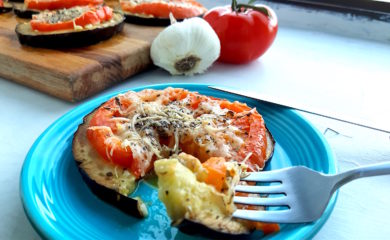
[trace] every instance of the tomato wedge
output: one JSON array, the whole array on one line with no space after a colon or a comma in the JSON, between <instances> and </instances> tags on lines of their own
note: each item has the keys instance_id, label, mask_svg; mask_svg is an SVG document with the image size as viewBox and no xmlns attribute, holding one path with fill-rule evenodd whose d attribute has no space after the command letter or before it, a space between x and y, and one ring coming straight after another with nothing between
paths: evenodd
<instances>
[{"instance_id":1,"label":"tomato wedge","mask_svg":"<svg viewBox=\"0 0 390 240\"><path fill-rule=\"evenodd\" d=\"M53 10L67 8L71 8L77 6L83 6L94 5L94 6L103 4L104 0L25 0L25 4L27 8L27 9L46 10Z\"/></svg>"},{"instance_id":2,"label":"tomato wedge","mask_svg":"<svg viewBox=\"0 0 390 240\"><path fill-rule=\"evenodd\" d=\"M112 9L107 6L94 8L86 7L77 7L69 9L65 9L49 12L50 13L45 12L33 16L33 20L30 21L31 29L42 32L46 32L63 30L74 29L75 25L83 27L89 24L95 25L100 23L111 19L113 15ZM52 19L56 19L57 21L52 22Z\"/></svg>"},{"instance_id":3,"label":"tomato wedge","mask_svg":"<svg viewBox=\"0 0 390 240\"><path fill-rule=\"evenodd\" d=\"M205 178L205 183L214 186L217 191L221 192L223 187L223 183L225 182L226 176L226 167L225 163L226 163L225 159L220 157L212 157L202 164L206 169L208 173L208 175L206 179Z\"/></svg>"}]
</instances>

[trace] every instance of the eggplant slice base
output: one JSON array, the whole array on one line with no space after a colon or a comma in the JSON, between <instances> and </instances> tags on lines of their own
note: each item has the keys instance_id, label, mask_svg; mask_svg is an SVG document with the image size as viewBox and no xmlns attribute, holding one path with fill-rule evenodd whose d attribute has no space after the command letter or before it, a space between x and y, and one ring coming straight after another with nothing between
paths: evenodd
<instances>
[{"instance_id":1,"label":"eggplant slice base","mask_svg":"<svg viewBox=\"0 0 390 240\"><path fill-rule=\"evenodd\" d=\"M100 157L96 151L91 147L86 136L86 132L93 114L93 113L86 116L83 123L79 127L75 134L72 145L73 154L82 177L84 181L93 193L102 200L114 206L125 213L140 218L146 217L148 213L145 203L138 197L132 198L127 196L134 191L137 185L135 177L126 169L124 169L106 161Z\"/></svg>"},{"instance_id":2,"label":"eggplant slice base","mask_svg":"<svg viewBox=\"0 0 390 240\"><path fill-rule=\"evenodd\" d=\"M110 22L97 25L90 29L76 30L71 30L51 32L43 32L33 31L29 23L21 23L17 25L15 31L19 40L22 45L27 45L35 47L50 48L66 48L81 47L91 45L110 38L116 34L122 31L124 24L124 17L119 13L115 12L113 16L113 22Z\"/></svg>"}]
</instances>

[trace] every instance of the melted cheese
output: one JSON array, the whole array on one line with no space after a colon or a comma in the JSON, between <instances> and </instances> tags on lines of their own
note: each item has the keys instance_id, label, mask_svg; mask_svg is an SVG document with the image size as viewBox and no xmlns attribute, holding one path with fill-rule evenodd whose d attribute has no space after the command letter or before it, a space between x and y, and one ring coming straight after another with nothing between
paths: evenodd
<instances>
[{"instance_id":1,"label":"melted cheese","mask_svg":"<svg viewBox=\"0 0 390 240\"><path fill-rule=\"evenodd\" d=\"M190 101L189 97L173 102L170 100L169 89L163 91L159 91L157 95L152 91L144 91L140 93L128 92L117 97L124 99L128 99L131 104L125 109L120 109L122 117L111 118L117 122L117 131L116 135L121 141L121 148L130 148L135 159L141 160L145 165L149 165L154 155L159 159L168 157L181 152L180 143L191 141L206 150L209 156L225 157L227 160L234 159L244 143L243 134L240 129L231 125L231 118L227 117L229 110L220 108L219 101L210 99L200 103L198 108L194 110L188 107ZM170 139L170 144L167 146L160 143L160 138ZM112 156L112 149L108 154Z\"/></svg>"}]
</instances>

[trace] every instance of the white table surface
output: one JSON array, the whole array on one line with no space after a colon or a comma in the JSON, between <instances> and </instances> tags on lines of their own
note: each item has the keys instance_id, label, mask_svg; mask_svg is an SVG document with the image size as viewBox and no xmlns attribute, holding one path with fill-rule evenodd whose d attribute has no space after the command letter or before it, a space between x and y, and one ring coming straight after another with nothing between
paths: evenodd
<instances>
[{"instance_id":1,"label":"white table surface","mask_svg":"<svg viewBox=\"0 0 390 240\"><path fill-rule=\"evenodd\" d=\"M390 46L383 44L288 28L280 28L276 42L263 57L251 64L239 66L216 64L206 74L189 78L169 76L164 70L156 69L136 76L103 92L99 95L148 84L175 82L194 82L225 85L235 88L248 89L264 94L286 97L300 102L310 101L321 106L352 114L369 115L373 112L378 120L388 117L389 111L388 81L390 74ZM78 105L62 101L6 80L0 79L0 101L3 106L0 119L0 202L1 210L0 239L39 239L24 214L19 194L19 175L26 154L37 137L56 119ZM334 210L329 219L314 238L318 239L389 239L390 233L389 221L390 211L390 176L383 176L358 180L342 187ZM386 161L390 161L390 140L388 134L308 114L304 114L325 136L336 155L338 166L340 171L361 165ZM369 80L366 76L375 76Z\"/></svg>"}]
</instances>

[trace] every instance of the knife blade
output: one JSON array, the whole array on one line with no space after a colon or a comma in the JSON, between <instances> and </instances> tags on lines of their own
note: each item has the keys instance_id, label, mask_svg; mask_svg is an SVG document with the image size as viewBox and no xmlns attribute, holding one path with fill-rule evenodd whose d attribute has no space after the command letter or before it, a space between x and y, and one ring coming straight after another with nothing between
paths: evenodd
<instances>
[{"instance_id":1,"label":"knife blade","mask_svg":"<svg viewBox=\"0 0 390 240\"><path fill-rule=\"evenodd\" d=\"M235 90L227 88L215 86L208 86L209 88L220 91L241 96L246 97L268 103L271 103L280 106L285 107L304 112L339 121L370 129L379 131L387 133L390 133L390 126L388 127L382 126L363 119L357 118L344 114L314 107L309 106L293 100L291 99L287 99L278 98L268 95L262 94L260 95L249 91L242 92L244 91Z\"/></svg>"}]
</instances>

